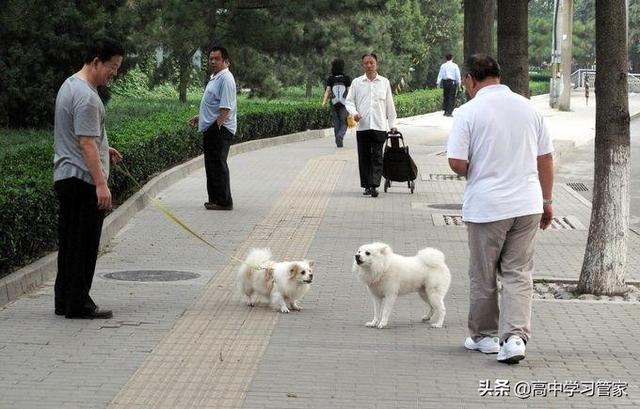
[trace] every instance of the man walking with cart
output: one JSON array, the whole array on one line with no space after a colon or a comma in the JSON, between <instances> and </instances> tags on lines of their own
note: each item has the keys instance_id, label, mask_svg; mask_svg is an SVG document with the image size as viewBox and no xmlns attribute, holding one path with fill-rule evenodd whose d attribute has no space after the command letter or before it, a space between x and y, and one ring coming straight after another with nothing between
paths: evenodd
<instances>
[{"instance_id":1,"label":"man walking with cart","mask_svg":"<svg viewBox=\"0 0 640 409\"><path fill-rule=\"evenodd\" d=\"M378 188L381 182L383 163L383 146L386 140L387 131L390 127L392 133L396 133L395 122L397 116L390 84L388 79L378 74L378 58L373 52L363 55L361 62L364 73L365 74L353 80L346 99L346 106L347 110L358 124L356 134L357 141L359 170L361 186L364 190L363 194L378 198Z\"/></svg>"}]
</instances>

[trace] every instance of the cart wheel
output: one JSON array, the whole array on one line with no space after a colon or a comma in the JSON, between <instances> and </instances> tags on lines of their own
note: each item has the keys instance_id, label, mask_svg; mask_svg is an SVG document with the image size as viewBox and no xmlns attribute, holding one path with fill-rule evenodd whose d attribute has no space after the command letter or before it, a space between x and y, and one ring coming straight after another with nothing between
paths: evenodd
<instances>
[{"instance_id":1,"label":"cart wheel","mask_svg":"<svg viewBox=\"0 0 640 409\"><path fill-rule=\"evenodd\" d=\"M391 183L388 179L386 180L385 181L384 188L384 192L386 193L391 184Z\"/></svg>"},{"instance_id":2,"label":"cart wheel","mask_svg":"<svg viewBox=\"0 0 640 409\"><path fill-rule=\"evenodd\" d=\"M414 193L415 187L415 181L410 181L409 185L410 185L409 187L412 194Z\"/></svg>"}]
</instances>

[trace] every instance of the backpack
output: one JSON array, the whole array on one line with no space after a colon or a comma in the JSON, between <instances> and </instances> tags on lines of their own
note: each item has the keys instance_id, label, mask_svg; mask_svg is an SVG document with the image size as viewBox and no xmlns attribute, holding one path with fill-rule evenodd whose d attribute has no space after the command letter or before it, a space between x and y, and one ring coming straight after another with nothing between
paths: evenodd
<instances>
[{"instance_id":1,"label":"backpack","mask_svg":"<svg viewBox=\"0 0 640 409\"><path fill-rule=\"evenodd\" d=\"M332 92L331 99L332 105L340 104L345 105L346 99L348 92L347 87L342 80L341 76L336 77L336 81L331 88L331 94Z\"/></svg>"}]
</instances>

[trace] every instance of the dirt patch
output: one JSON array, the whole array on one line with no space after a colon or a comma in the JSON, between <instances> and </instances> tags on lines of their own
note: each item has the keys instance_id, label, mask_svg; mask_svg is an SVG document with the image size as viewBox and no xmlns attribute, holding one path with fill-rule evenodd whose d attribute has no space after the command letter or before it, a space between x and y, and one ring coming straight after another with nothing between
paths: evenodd
<instances>
[{"instance_id":1,"label":"dirt patch","mask_svg":"<svg viewBox=\"0 0 640 409\"><path fill-rule=\"evenodd\" d=\"M577 287L576 283L544 281L534 282L534 288L533 299L548 300L580 300L596 302L617 302L640 303L640 286L637 284L627 284L626 287L628 291L622 295L610 296L598 296L590 294L578 294L576 291Z\"/></svg>"}]
</instances>

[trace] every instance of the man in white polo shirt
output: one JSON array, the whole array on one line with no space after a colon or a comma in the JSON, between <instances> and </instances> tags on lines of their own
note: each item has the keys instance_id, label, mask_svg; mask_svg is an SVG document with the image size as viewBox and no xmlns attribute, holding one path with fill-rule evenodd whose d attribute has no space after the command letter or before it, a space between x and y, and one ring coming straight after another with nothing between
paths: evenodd
<instances>
[{"instance_id":1,"label":"man in white polo shirt","mask_svg":"<svg viewBox=\"0 0 640 409\"><path fill-rule=\"evenodd\" d=\"M469 246L470 309L468 320L469 336L463 345L468 349L488 353L498 353L497 360L504 363L517 363L525 357L525 345L530 337L533 259L537 228L546 229L552 222L553 147L542 117L534 108L528 99L514 93L506 86L500 84L500 67L492 57L477 53L468 59L464 67L465 74L463 82L472 100L458 109L449 137L447 149L450 167L459 175L467 177L463 205L463 219L467 226ZM499 306L497 278L501 281L502 287Z\"/></svg>"},{"instance_id":2,"label":"man in white polo shirt","mask_svg":"<svg viewBox=\"0 0 640 409\"><path fill-rule=\"evenodd\" d=\"M390 84L388 79L378 74L378 60L375 53L367 53L362 58L362 67L365 74L353 80L346 99L346 108L358 124L356 134L357 141L359 170L361 186L365 189L363 194L378 198L378 188L382 177L383 159L383 146L385 142L388 129L396 133L395 122L397 116Z\"/></svg>"},{"instance_id":3,"label":"man in white polo shirt","mask_svg":"<svg viewBox=\"0 0 640 409\"><path fill-rule=\"evenodd\" d=\"M442 83L443 93L443 105L444 116L451 117L455 106L456 93L461 81L460 71L458 65L453 62L453 55L449 53L445 56L446 62L441 65L437 79L436 84L439 87Z\"/></svg>"}]
</instances>

